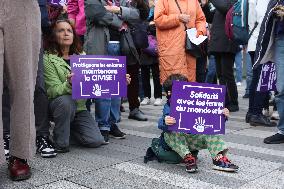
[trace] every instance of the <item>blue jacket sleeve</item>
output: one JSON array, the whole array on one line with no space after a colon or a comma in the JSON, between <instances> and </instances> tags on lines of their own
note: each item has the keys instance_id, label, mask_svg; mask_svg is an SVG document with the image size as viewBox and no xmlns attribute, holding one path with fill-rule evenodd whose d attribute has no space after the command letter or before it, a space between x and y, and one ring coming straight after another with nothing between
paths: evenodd
<instances>
[{"instance_id":1,"label":"blue jacket sleeve","mask_svg":"<svg viewBox=\"0 0 284 189\"><path fill-rule=\"evenodd\" d=\"M169 115L170 113L170 108L168 104L165 104L163 111L163 115L159 120L158 124L158 128L164 131L165 132L169 131L168 130L168 127L165 123L165 117Z\"/></svg>"}]
</instances>

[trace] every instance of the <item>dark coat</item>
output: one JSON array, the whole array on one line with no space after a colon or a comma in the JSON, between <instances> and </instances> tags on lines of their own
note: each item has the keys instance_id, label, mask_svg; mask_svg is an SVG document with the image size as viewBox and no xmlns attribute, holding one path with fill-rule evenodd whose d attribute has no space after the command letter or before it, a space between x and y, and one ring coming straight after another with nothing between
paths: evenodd
<instances>
[{"instance_id":1,"label":"dark coat","mask_svg":"<svg viewBox=\"0 0 284 189\"><path fill-rule=\"evenodd\" d=\"M238 46L228 39L225 33L225 26L226 14L231 7L237 0L209 0L215 7L216 8L216 12L215 12L212 24L211 33L211 39L209 43L209 52L211 53L218 52L216 53L225 52L234 53L238 52L239 48Z\"/></svg>"}]
</instances>

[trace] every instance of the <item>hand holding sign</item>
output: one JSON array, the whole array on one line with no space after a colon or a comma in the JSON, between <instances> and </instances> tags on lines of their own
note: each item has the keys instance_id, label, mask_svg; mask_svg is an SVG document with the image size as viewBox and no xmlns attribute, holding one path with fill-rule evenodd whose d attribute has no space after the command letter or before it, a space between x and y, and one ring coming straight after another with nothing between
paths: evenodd
<instances>
[{"instance_id":1,"label":"hand holding sign","mask_svg":"<svg viewBox=\"0 0 284 189\"><path fill-rule=\"evenodd\" d=\"M174 125L176 122L175 118L168 116L166 116L165 119L165 124L168 126Z\"/></svg>"}]
</instances>

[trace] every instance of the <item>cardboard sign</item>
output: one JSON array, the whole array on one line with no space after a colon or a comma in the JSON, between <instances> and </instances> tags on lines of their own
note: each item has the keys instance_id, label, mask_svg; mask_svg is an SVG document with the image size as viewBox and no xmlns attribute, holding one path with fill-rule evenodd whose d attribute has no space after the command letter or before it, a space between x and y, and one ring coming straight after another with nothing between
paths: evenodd
<instances>
[{"instance_id":1,"label":"cardboard sign","mask_svg":"<svg viewBox=\"0 0 284 189\"><path fill-rule=\"evenodd\" d=\"M74 73L72 80L72 95L73 99L104 98L119 97L123 97L127 96L126 68L126 57L122 56L107 56L85 55L79 55L77 56L71 56L70 60L72 73Z\"/></svg>"},{"instance_id":2,"label":"cardboard sign","mask_svg":"<svg viewBox=\"0 0 284 189\"><path fill-rule=\"evenodd\" d=\"M170 115L176 119L176 124L167 128L172 131L179 132L195 134L205 134L210 135L221 134L225 134L225 118L223 114L224 104L226 91L225 86L210 84L197 83L178 81L174 81L173 83L171 99L171 106Z\"/></svg>"},{"instance_id":3,"label":"cardboard sign","mask_svg":"<svg viewBox=\"0 0 284 189\"><path fill-rule=\"evenodd\" d=\"M276 75L275 64L272 62L268 62L262 65L262 69L260 77L257 88L257 91L261 92L276 91L276 82L277 80Z\"/></svg>"}]
</instances>

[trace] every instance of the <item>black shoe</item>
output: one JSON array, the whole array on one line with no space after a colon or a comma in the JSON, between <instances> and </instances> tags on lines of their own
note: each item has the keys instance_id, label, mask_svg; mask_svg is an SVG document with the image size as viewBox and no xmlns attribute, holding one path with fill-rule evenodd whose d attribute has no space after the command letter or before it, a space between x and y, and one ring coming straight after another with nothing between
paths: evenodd
<instances>
[{"instance_id":1,"label":"black shoe","mask_svg":"<svg viewBox=\"0 0 284 189\"><path fill-rule=\"evenodd\" d=\"M253 114L248 112L247 111L245 119L246 123L249 123L250 121L250 119Z\"/></svg>"},{"instance_id":2,"label":"black shoe","mask_svg":"<svg viewBox=\"0 0 284 189\"><path fill-rule=\"evenodd\" d=\"M275 127L277 124L274 122L270 121L270 119L265 116L261 114L262 115L252 115L249 122L251 126L260 126L271 127Z\"/></svg>"},{"instance_id":3,"label":"black shoe","mask_svg":"<svg viewBox=\"0 0 284 189\"><path fill-rule=\"evenodd\" d=\"M284 135L277 133L276 134L271 136L264 139L264 143L269 144L279 144L284 143Z\"/></svg>"},{"instance_id":4,"label":"black shoe","mask_svg":"<svg viewBox=\"0 0 284 189\"><path fill-rule=\"evenodd\" d=\"M36 139L37 152L40 153L41 157L46 158L51 158L56 156L57 154L57 153L53 144L50 140L48 136L37 136Z\"/></svg>"},{"instance_id":5,"label":"black shoe","mask_svg":"<svg viewBox=\"0 0 284 189\"><path fill-rule=\"evenodd\" d=\"M104 138L104 143L102 144L109 144L109 131L105 130L102 130L100 131L102 135Z\"/></svg>"},{"instance_id":6,"label":"black shoe","mask_svg":"<svg viewBox=\"0 0 284 189\"><path fill-rule=\"evenodd\" d=\"M59 153L66 153L70 151L69 148L70 147L58 147L55 145L56 152Z\"/></svg>"},{"instance_id":7,"label":"black shoe","mask_svg":"<svg viewBox=\"0 0 284 189\"><path fill-rule=\"evenodd\" d=\"M246 95L243 95L244 100L245 98L249 98L249 94L244 94Z\"/></svg>"},{"instance_id":8,"label":"black shoe","mask_svg":"<svg viewBox=\"0 0 284 189\"><path fill-rule=\"evenodd\" d=\"M6 160L9 161L9 156L10 158L9 151L9 147L10 139L10 135L4 135L3 137L4 145L4 149Z\"/></svg>"},{"instance_id":9,"label":"black shoe","mask_svg":"<svg viewBox=\"0 0 284 189\"><path fill-rule=\"evenodd\" d=\"M144 116L144 114L140 109L136 108L130 112L128 118L129 119L133 119L139 121L145 121L149 120Z\"/></svg>"},{"instance_id":10,"label":"black shoe","mask_svg":"<svg viewBox=\"0 0 284 189\"><path fill-rule=\"evenodd\" d=\"M239 111L239 106L234 104L229 104L231 105L227 105L229 106L227 107L230 112L235 112Z\"/></svg>"},{"instance_id":11,"label":"black shoe","mask_svg":"<svg viewBox=\"0 0 284 189\"><path fill-rule=\"evenodd\" d=\"M113 124L110 129L109 136L114 138L117 139L125 139L126 134L119 130L118 126L115 124Z\"/></svg>"}]
</instances>

